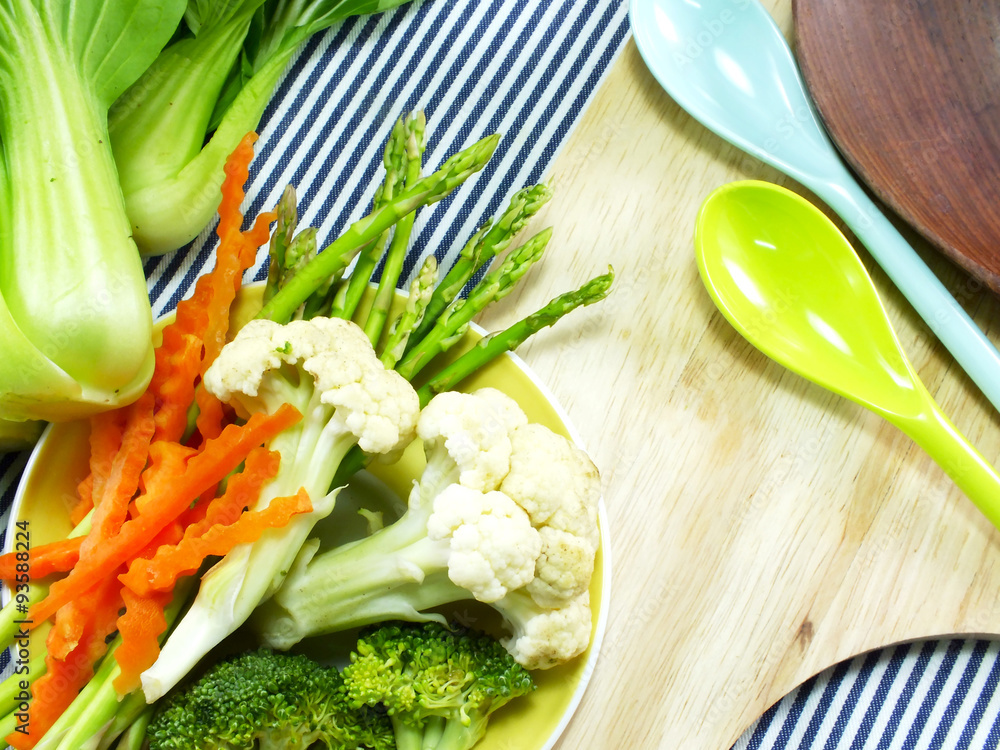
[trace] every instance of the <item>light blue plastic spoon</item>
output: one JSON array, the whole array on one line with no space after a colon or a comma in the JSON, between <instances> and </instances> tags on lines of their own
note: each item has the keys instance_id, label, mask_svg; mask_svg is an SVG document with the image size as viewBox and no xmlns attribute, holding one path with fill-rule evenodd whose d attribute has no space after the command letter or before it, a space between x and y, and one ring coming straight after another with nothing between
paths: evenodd
<instances>
[{"instance_id":1,"label":"light blue plastic spoon","mask_svg":"<svg viewBox=\"0 0 1000 750\"><path fill-rule=\"evenodd\" d=\"M800 182L818 196L843 219L940 340L995 407L1000 411L1000 354L925 263L861 189L840 158L818 118L787 43L768 11L755 0L631 0L630 17L637 48L653 74L670 96L693 117L727 141Z\"/></svg>"}]
</instances>

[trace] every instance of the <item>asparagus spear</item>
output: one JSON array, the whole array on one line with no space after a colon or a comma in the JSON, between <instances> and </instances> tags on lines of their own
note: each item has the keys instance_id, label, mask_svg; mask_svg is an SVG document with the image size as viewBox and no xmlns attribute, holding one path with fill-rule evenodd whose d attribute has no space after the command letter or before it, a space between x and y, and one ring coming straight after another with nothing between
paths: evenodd
<instances>
[{"instance_id":1,"label":"asparagus spear","mask_svg":"<svg viewBox=\"0 0 1000 750\"><path fill-rule=\"evenodd\" d=\"M463 249L457 261L445 276L428 305L422 325L415 331L411 341L420 340L430 329L438 318L460 293L475 273L508 248L517 234L551 197L551 191L546 185L533 185L519 191L512 197L508 207L496 222L487 221Z\"/></svg>"},{"instance_id":2,"label":"asparagus spear","mask_svg":"<svg viewBox=\"0 0 1000 750\"><path fill-rule=\"evenodd\" d=\"M407 252L415 218L415 213L410 213L398 222L393 232L388 251L385 256L382 271L373 303L363 327L374 347L378 345L390 308L395 297L397 284ZM426 145L426 123L422 112L404 119L406 166L403 182L405 188L410 188L419 181L421 174L422 158Z\"/></svg>"},{"instance_id":3,"label":"asparagus spear","mask_svg":"<svg viewBox=\"0 0 1000 750\"><path fill-rule=\"evenodd\" d=\"M294 186L287 185L276 207L276 223L270 240L268 276L262 300L267 303L297 270L294 263L290 266L288 251L297 227L297 198Z\"/></svg>"},{"instance_id":4,"label":"asparagus spear","mask_svg":"<svg viewBox=\"0 0 1000 750\"><path fill-rule=\"evenodd\" d=\"M481 169L493 154L499 141L499 135L492 135L484 138L450 158L434 173L422 179L411 188L396 196L383 207L356 222L289 280L261 310L258 317L284 322L290 320L296 309L330 277L346 268L350 261L367 243L375 240L401 218L422 206L431 204L447 196L452 190Z\"/></svg>"},{"instance_id":5,"label":"asparagus spear","mask_svg":"<svg viewBox=\"0 0 1000 750\"><path fill-rule=\"evenodd\" d=\"M489 335L480 340L473 348L439 371L418 390L421 404L426 404L436 393L453 389L463 380L505 352L513 351L532 335L543 328L554 325L560 318L578 307L592 304L605 298L610 291L615 276L610 266L608 272L592 279L576 290L559 295L540 309L500 332Z\"/></svg>"},{"instance_id":6,"label":"asparagus spear","mask_svg":"<svg viewBox=\"0 0 1000 750\"><path fill-rule=\"evenodd\" d=\"M331 307L330 316L348 319L352 318L358 305L381 258L392 232L391 226L381 233L377 240L369 243L360 253L354 268L347 281L339 286ZM407 168L406 137L406 127L404 119L400 118L396 122L384 148L383 163L385 170L383 181L377 190L372 205L373 213L389 203L397 192L402 192L403 176Z\"/></svg>"},{"instance_id":7,"label":"asparagus spear","mask_svg":"<svg viewBox=\"0 0 1000 750\"><path fill-rule=\"evenodd\" d=\"M500 300L509 293L517 282L540 257L551 236L551 229L545 229L532 237L523 245L510 253L498 267L490 272L476 285L467 298L457 300L434 320L430 329L423 337L419 337L419 328L410 338L409 352L400 360L395 369L409 381L423 369L430 360L447 349L464 334L471 319L490 303ZM425 311L425 321L430 313Z\"/></svg>"},{"instance_id":8,"label":"asparagus spear","mask_svg":"<svg viewBox=\"0 0 1000 750\"><path fill-rule=\"evenodd\" d=\"M389 335L380 356L383 365L388 369L393 369L401 356L411 333L423 318L426 306L434 290L437 277L437 264L434 256L430 255L425 260L418 275L411 285L405 309L396 319L390 329Z\"/></svg>"}]
</instances>

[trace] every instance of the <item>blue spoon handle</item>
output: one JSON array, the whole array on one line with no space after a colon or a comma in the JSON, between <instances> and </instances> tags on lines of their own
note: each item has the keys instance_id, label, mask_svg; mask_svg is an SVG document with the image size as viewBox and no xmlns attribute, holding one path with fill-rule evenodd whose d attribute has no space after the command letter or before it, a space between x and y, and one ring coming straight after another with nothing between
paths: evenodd
<instances>
[{"instance_id":1,"label":"blue spoon handle","mask_svg":"<svg viewBox=\"0 0 1000 750\"><path fill-rule=\"evenodd\" d=\"M994 407L1000 410L1000 353L906 240L844 169L845 179L833 182L822 180L808 186L840 216L867 248L872 256Z\"/></svg>"}]
</instances>

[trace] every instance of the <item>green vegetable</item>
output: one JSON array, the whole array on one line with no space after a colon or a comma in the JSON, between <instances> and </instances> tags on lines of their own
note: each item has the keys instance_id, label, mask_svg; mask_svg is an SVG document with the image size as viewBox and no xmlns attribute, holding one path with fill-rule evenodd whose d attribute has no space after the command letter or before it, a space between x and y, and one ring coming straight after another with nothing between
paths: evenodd
<instances>
[{"instance_id":1,"label":"green vegetable","mask_svg":"<svg viewBox=\"0 0 1000 750\"><path fill-rule=\"evenodd\" d=\"M281 585L285 573L316 523L333 510L338 490L329 491L342 457L356 444L372 454L386 454L401 450L412 440L420 406L413 388L398 374L383 368L362 330L345 320L320 317L284 324L258 319L247 323L207 370L202 381L207 390L224 402L231 404L242 419L257 413L272 414L289 403L303 416L300 421L272 439L267 447L281 455L279 472L261 491L257 505L264 508L276 497L293 496L303 488L311 499L312 511L295 515L284 527L266 530L255 543L238 546L202 576L197 596L166 642L156 662L142 674L143 692L153 701L175 686L202 657L246 621L255 607Z\"/></svg>"},{"instance_id":2,"label":"green vegetable","mask_svg":"<svg viewBox=\"0 0 1000 750\"><path fill-rule=\"evenodd\" d=\"M29 0L0 0L0 349L0 418L66 420L130 402L144 390L152 373L151 314L143 268L133 240L109 140L107 118L110 105L148 67L172 35L183 13L184 0L68 0L42 3Z\"/></svg>"},{"instance_id":3,"label":"green vegetable","mask_svg":"<svg viewBox=\"0 0 1000 750\"><path fill-rule=\"evenodd\" d=\"M211 222L217 207L225 160L245 133L255 130L276 86L295 52L308 37L348 17L384 11L402 4L406 0L188 0L186 27L116 103L109 116L110 136L135 239L144 254L159 254L176 250L196 237Z\"/></svg>"},{"instance_id":4,"label":"green vegetable","mask_svg":"<svg viewBox=\"0 0 1000 750\"><path fill-rule=\"evenodd\" d=\"M350 750L393 750L392 727L384 713L372 710L356 710L348 704L343 678L336 668L322 666L306 656L274 653L265 649L239 654L214 664L201 677L171 693L160 702L146 732L150 750L278 750L284 748L307 748L316 743L323 747Z\"/></svg>"},{"instance_id":5,"label":"green vegetable","mask_svg":"<svg viewBox=\"0 0 1000 750\"><path fill-rule=\"evenodd\" d=\"M277 290L257 316L283 323L297 316L315 293L344 271L355 256L370 243L378 240L381 235L410 213L440 200L449 195L453 190L482 169L492 156L499 142L499 136L494 134L486 137L447 159L436 171L402 192L394 195L387 203L378 205L370 214L355 222L340 236L291 277Z\"/></svg>"},{"instance_id":6,"label":"green vegetable","mask_svg":"<svg viewBox=\"0 0 1000 750\"><path fill-rule=\"evenodd\" d=\"M398 750L469 750L484 736L490 715L514 699L530 694L536 688L531 674L515 662L496 640L489 635L459 628L453 630L436 623L419 624L390 623L362 634L343 673L348 699L356 707L384 707L392 724Z\"/></svg>"}]
</instances>

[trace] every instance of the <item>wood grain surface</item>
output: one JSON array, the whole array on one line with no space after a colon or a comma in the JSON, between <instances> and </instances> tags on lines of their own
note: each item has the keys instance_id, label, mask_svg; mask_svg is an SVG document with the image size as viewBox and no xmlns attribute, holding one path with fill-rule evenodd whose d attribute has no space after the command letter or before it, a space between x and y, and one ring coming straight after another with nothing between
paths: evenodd
<instances>
[{"instance_id":1,"label":"wood grain surface","mask_svg":"<svg viewBox=\"0 0 1000 750\"><path fill-rule=\"evenodd\" d=\"M612 543L612 605L605 642L592 682L559 748L615 749L726 750L757 716L798 684L832 664L882 645L936 635L1000 633L1000 537L934 463L900 432L860 407L799 378L767 359L736 334L714 307L698 276L691 241L698 206L711 190L734 179L763 179L803 189L725 143L690 118L660 90L630 41L549 175L556 196L536 223L556 228L548 254L527 285L483 322L491 329L613 264L617 285L610 298L569 318L524 346L524 357L560 400L602 470ZM1000 418L862 249L901 341L921 377L947 413L992 463L1000 463ZM1000 300L908 230L903 231L994 342L1000 342ZM792 24L790 0L764 0L789 38Z\"/></svg>"},{"instance_id":2,"label":"wood grain surface","mask_svg":"<svg viewBox=\"0 0 1000 750\"><path fill-rule=\"evenodd\" d=\"M796 49L803 75L834 142L875 193L948 256L1000 293L1000 148L1000 0L885 0L875 3L852 0L794 0Z\"/></svg>"}]
</instances>

